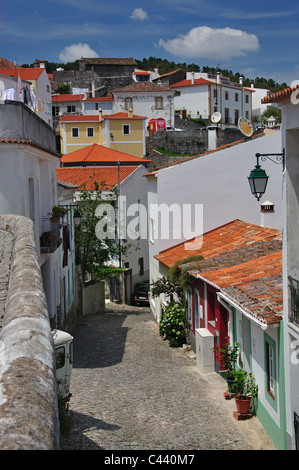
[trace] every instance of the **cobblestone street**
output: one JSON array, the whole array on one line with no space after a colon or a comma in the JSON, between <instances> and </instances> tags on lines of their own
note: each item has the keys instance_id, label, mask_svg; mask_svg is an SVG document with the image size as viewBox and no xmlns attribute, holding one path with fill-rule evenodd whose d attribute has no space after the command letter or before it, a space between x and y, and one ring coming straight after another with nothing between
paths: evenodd
<instances>
[{"instance_id":1,"label":"cobblestone street","mask_svg":"<svg viewBox=\"0 0 299 470\"><path fill-rule=\"evenodd\" d=\"M74 364L71 389L72 394L70 409L73 413L73 429L70 437L62 448L72 450L120 450L124 449L137 450L231 450L274 449L270 441L264 433L256 417L242 422L235 420L232 415L233 403L227 403L223 396L226 382L216 374L202 375L196 367L196 359L194 353L172 348L159 336L158 327L147 308L107 304L105 312L97 315L81 317L71 332L74 336Z\"/></svg>"}]
</instances>

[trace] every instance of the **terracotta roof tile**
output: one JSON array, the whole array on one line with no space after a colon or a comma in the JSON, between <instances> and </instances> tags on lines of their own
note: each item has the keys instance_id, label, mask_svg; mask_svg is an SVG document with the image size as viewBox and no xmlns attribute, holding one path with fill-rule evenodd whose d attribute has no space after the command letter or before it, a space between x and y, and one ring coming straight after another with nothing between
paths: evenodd
<instances>
[{"instance_id":1,"label":"terracotta roof tile","mask_svg":"<svg viewBox=\"0 0 299 470\"><path fill-rule=\"evenodd\" d=\"M101 183L103 183L102 189L112 190L118 183L118 166L110 166L108 167L82 167L60 168L56 168L57 178L58 180L70 183L78 186L79 189L94 190L94 180L101 186ZM135 171L138 166L120 166L120 182L123 182L129 175Z\"/></svg>"},{"instance_id":2,"label":"terracotta roof tile","mask_svg":"<svg viewBox=\"0 0 299 470\"><path fill-rule=\"evenodd\" d=\"M43 72L46 69L40 68L25 68L18 67L14 68L9 68L1 69L1 74L9 76L14 76L16 79L19 75L22 80L37 80Z\"/></svg>"},{"instance_id":3,"label":"terracotta roof tile","mask_svg":"<svg viewBox=\"0 0 299 470\"><path fill-rule=\"evenodd\" d=\"M178 256L181 260L189 256L194 255L202 254L205 261L227 252L230 257L236 249L246 248L247 251L252 243L269 241L273 242L281 239L281 234L279 230L259 226L241 221L237 219L229 223L203 234L203 236L189 241L193 243L198 242L199 249L188 250L188 243L184 242L170 248L159 253L154 257L168 267L174 264L170 261L172 256ZM243 256L240 253L239 259ZM254 250L254 244L251 249Z\"/></svg>"},{"instance_id":4,"label":"terracotta roof tile","mask_svg":"<svg viewBox=\"0 0 299 470\"><path fill-rule=\"evenodd\" d=\"M81 101L83 100L85 95L83 94L60 94L58 95L52 95L52 102L59 102L76 101Z\"/></svg>"},{"instance_id":5,"label":"terracotta roof tile","mask_svg":"<svg viewBox=\"0 0 299 470\"><path fill-rule=\"evenodd\" d=\"M144 158L135 157L135 156L128 154L97 144L94 144L64 155L63 155L61 159L62 164L71 163L84 163L82 162L98 163L107 164L111 163L116 165L119 160L122 165L128 164L141 165L145 165L151 161Z\"/></svg>"},{"instance_id":6,"label":"terracotta roof tile","mask_svg":"<svg viewBox=\"0 0 299 470\"><path fill-rule=\"evenodd\" d=\"M295 91L299 88L299 85L294 86L296 87L289 87L281 91L274 93L271 94L265 97L260 101L265 104L267 103L271 103L278 102L282 101L286 99Z\"/></svg>"}]
</instances>

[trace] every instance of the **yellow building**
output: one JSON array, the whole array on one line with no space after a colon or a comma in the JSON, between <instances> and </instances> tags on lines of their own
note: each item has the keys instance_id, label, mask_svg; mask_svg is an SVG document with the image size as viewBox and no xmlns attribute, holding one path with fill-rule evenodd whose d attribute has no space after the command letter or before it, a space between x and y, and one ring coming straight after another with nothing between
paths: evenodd
<instances>
[{"instance_id":1,"label":"yellow building","mask_svg":"<svg viewBox=\"0 0 299 470\"><path fill-rule=\"evenodd\" d=\"M61 117L60 122L61 150L64 155L94 144L99 144L112 149L142 158L146 155L146 117L133 115L130 109L128 113L120 113L109 115L103 115L101 109L98 115L66 115Z\"/></svg>"}]
</instances>

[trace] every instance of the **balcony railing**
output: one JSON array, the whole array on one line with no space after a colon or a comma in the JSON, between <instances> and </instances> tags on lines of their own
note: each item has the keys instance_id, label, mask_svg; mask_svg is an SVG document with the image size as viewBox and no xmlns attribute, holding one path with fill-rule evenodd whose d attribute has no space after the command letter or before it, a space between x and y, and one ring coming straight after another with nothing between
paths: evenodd
<instances>
[{"instance_id":1,"label":"balcony railing","mask_svg":"<svg viewBox=\"0 0 299 470\"><path fill-rule=\"evenodd\" d=\"M290 305L289 320L297 325L299 325L299 281L289 275L290 300Z\"/></svg>"}]
</instances>

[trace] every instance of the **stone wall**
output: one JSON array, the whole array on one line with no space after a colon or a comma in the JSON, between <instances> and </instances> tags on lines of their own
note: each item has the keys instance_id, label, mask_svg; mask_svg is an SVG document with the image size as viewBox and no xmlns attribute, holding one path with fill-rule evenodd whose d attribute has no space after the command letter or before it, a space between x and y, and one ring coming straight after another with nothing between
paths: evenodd
<instances>
[{"instance_id":1,"label":"stone wall","mask_svg":"<svg viewBox=\"0 0 299 470\"><path fill-rule=\"evenodd\" d=\"M67 83L73 88L85 88L91 90L92 82L94 82L94 86L96 90L95 95L98 97L105 96L110 89L116 88L120 88L128 85L132 83L132 75L129 76L125 74L114 74L110 76L101 76L95 72L90 70L82 71L70 70L72 71L55 71L53 74L53 79L58 85L63 83Z\"/></svg>"},{"instance_id":2,"label":"stone wall","mask_svg":"<svg viewBox=\"0 0 299 470\"><path fill-rule=\"evenodd\" d=\"M5 309L0 336L0 385L1 389L0 402L0 450L54 450L59 448L59 431L53 337L51 332L46 301L35 242L32 221L26 217L11 215L0 215L0 235L6 232L10 232L12 239L11 252L6 267L9 280L6 296Z\"/></svg>"},{"instance_id":3,"label":"stone wall","mask_svg":"<svg viewBox=\"0 0 299 470\"><path fill-rule=\"evenodd\" d=\"M176 153L183 156L184 154L195 155L206 152L209 148L208 128L199 128L198 125L186 127L182 122L180 127L184 131L158 132L152 133L152 136L148 138L147 147L148 154L151 154L151 150L156 150L163 149L165 153L169 152ZM217 129L217 147L219 147L244 139L244 135L237 129L224 129L226 130Z\"/></svg>"}]
</instances>

